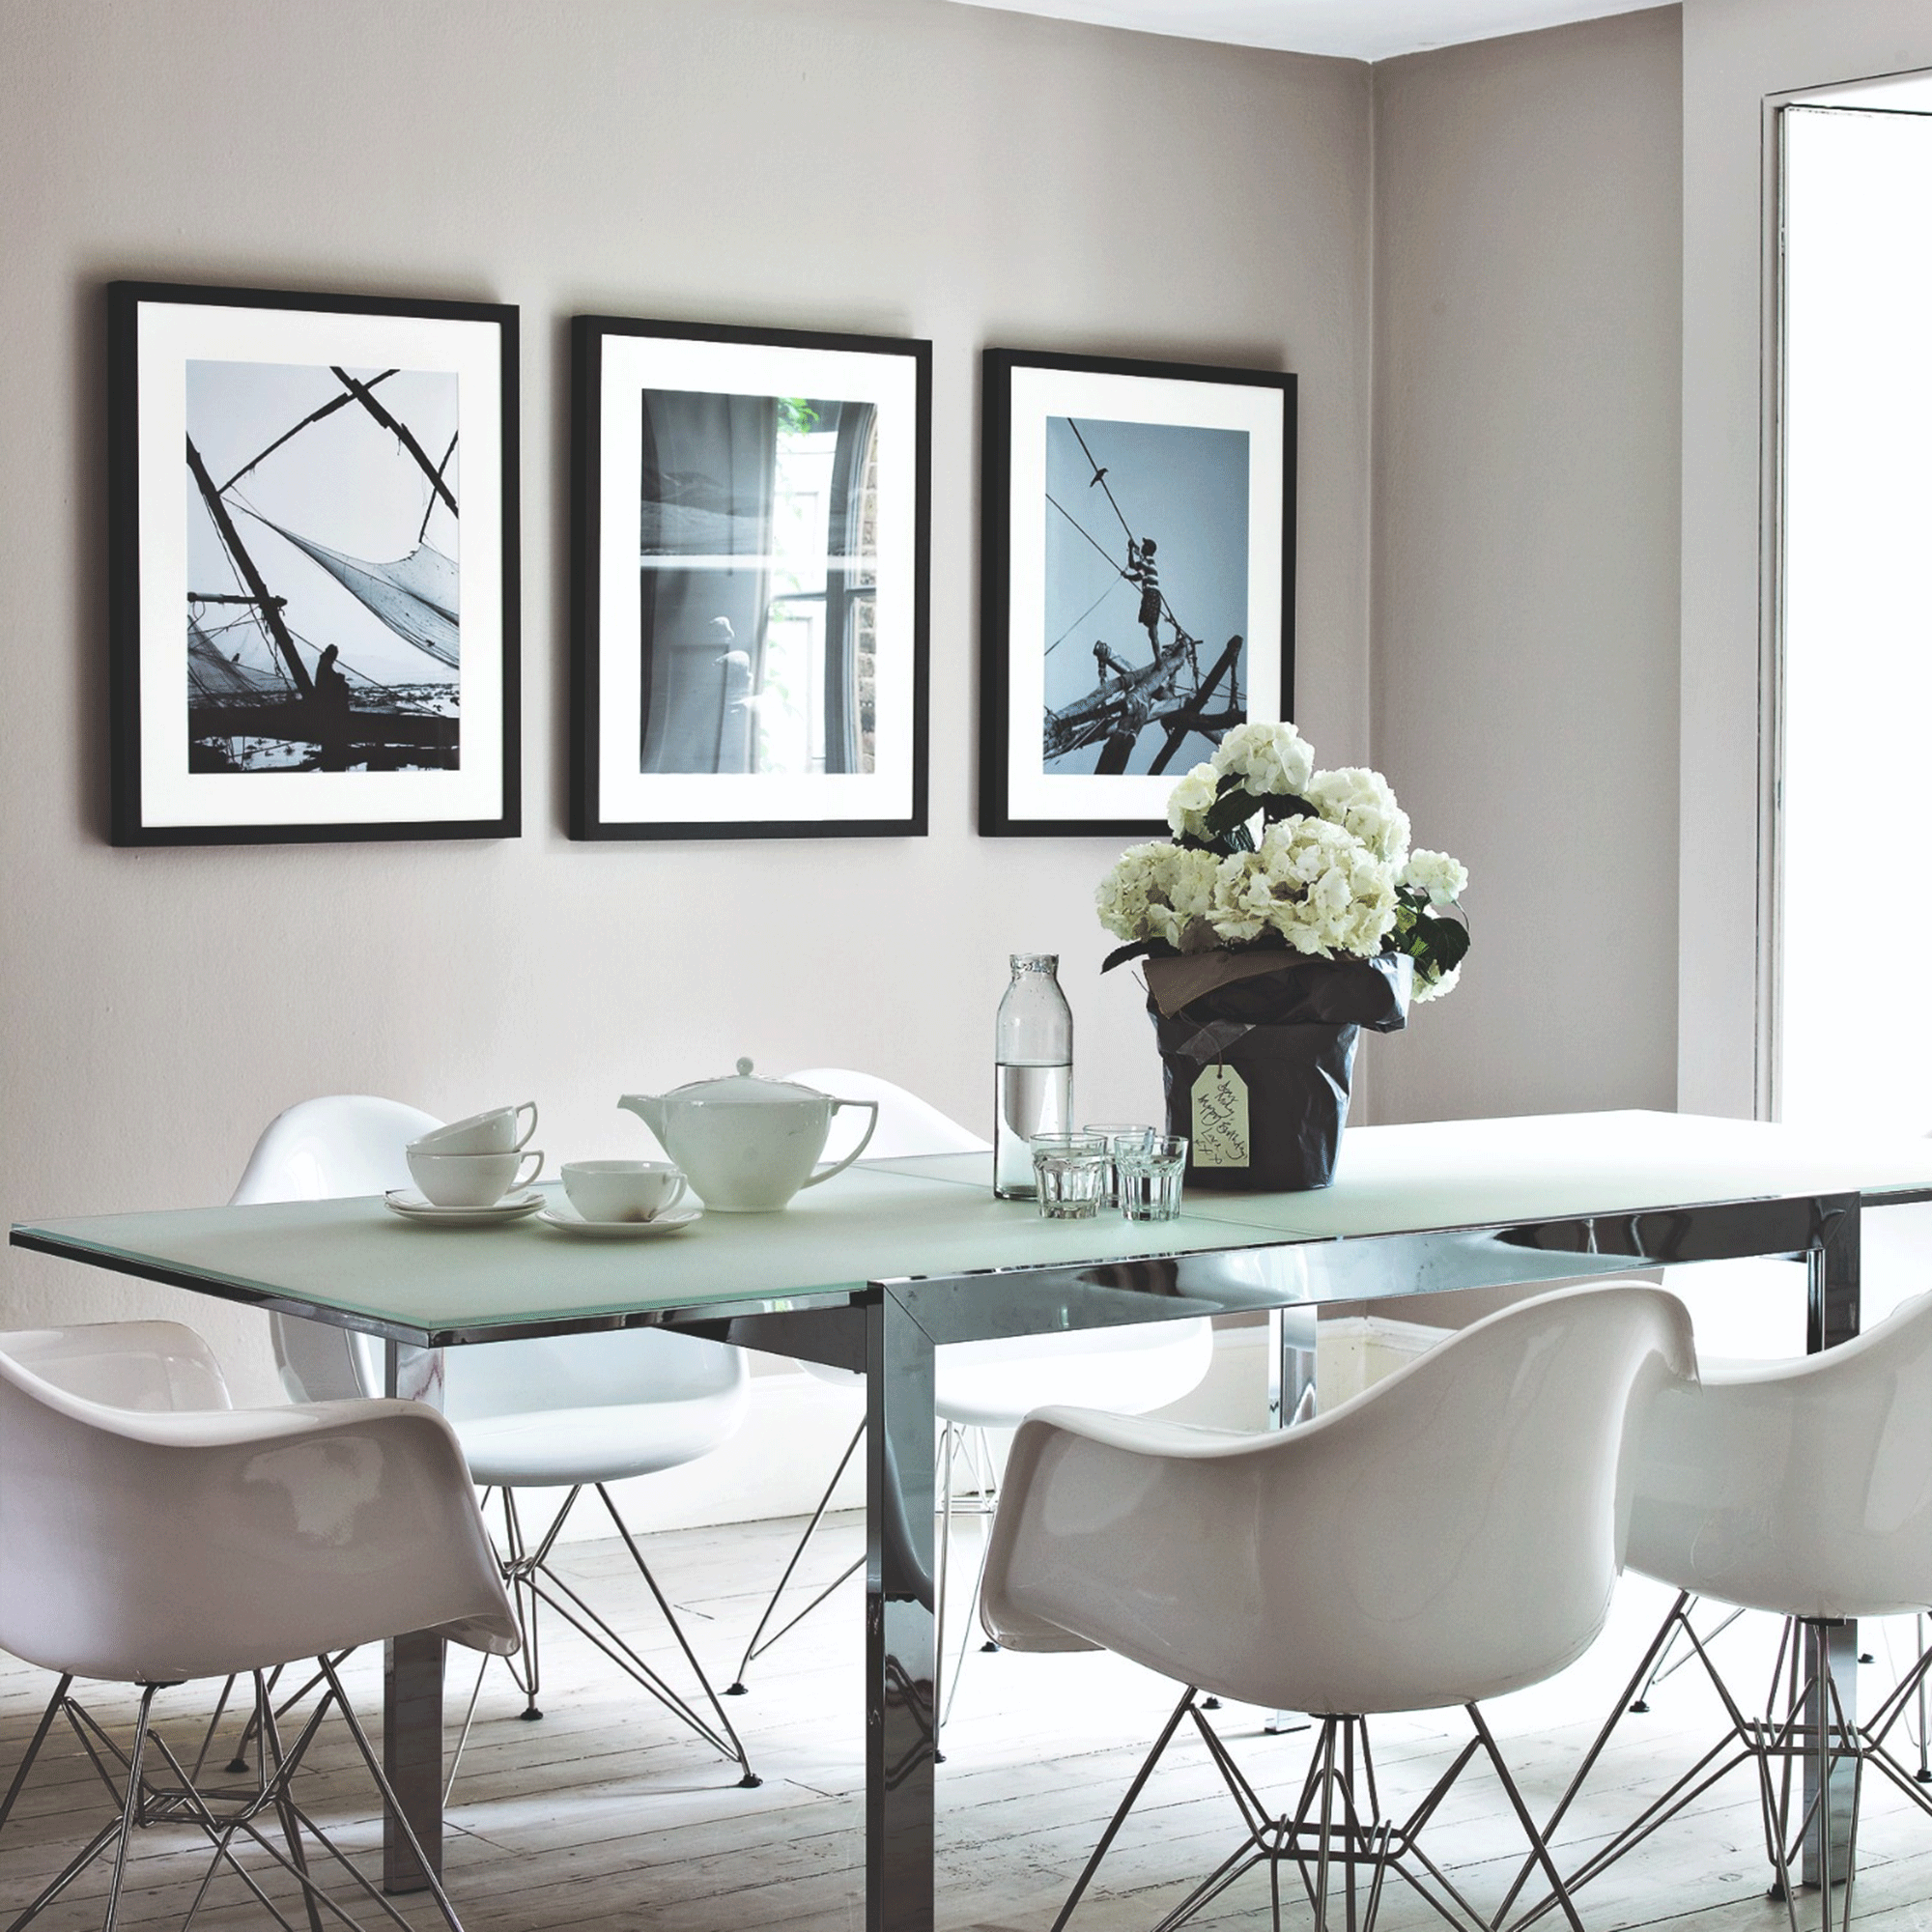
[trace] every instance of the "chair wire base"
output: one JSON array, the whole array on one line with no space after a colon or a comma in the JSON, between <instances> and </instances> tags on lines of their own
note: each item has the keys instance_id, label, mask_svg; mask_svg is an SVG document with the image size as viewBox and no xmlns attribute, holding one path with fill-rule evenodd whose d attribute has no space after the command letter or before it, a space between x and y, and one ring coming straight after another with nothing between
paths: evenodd
<instances>
[{"instance_id":1,"label":"chair wire base","mask_svg":"<svg viewBox=\"0 0 1932 1932\"><path fill-rule=\"evenodd\" d=\"M1827 1638L1836 1620L1786 1618L1761 1717L1747 1715L1711 1659L1707 1644L1731 1619L1700 1637L1690 1625L1690 1594L1684 1591L1677 1599L1544 1828L1552 1836L1636 1692L1672 1644L1683 1640L1699 1662L1724 1708L1729 1728L1674 1783L1567 1877L1572 1894L1615 1863L1733 1770L1750 1763L1757 1773L1766 1856L1774 1870L1771 1896L1784 1901L1792 1932L1799 1932L1793 1877L1808 1839L1816 1843L1820 1927L1833 1932L1833 1889L1842 1889L1838 1932L1848 1932L1855 1889L1857 1831L1865 1771L1880 1772L1932 1817L1932 1796L1890 1749L1889 1739L1910 1707L1922 1703L1932 1652L1924 1649L1864 1725L1847 1718ZM1851 1796L1841 1859L1831 1829L1817 1829L1848 1771ZM1519 1932L1549 1910L1555 1899L1548 1895L1512 1921L1509 1932ZM1808 1763L1813 1775L1809 1802L1794 1793L1794 1773ZM1525 1866L1504 1902L1506 1912L1531 1875Z\"/></svg>"},{"instance_id":2,"label":"chair wire base","mask_svg":"<svg viewBox=\"0 0 1932 1932\"><path fill-rule=\"evenodd\" d=\"M935 1743L950 1715L973 1642L972 1607L978 1605L990 1545L990 1523L997 1507L999 1472L995 1469L987 1431L948 1422L942 1425L940 1455L939 1541L935 1588L934 1667ZM975 1516L984 1520L980 1555L975 1571L966 1624L950 1670L946 1662L947 1589L955 1518ZM971 1487L963 1495L954 1471L964 1466Z\"/></svg>"},{"instance_id":3,"label":"chair wire base","mask_svg":"<svg viewBox=\"0 0 1932 1932\"><path fill-rule=\"evenodd\" d=\"M121 1906L131 1836L134 1830L160 1825L190 1826L202 1832L214 1851L181 1926L187 1932L223 1870L233 1874L284 1932L298 1929L237 1855L238 1843L257 1850L300 1887L307 1932L323 1932L326 1918L353 1928L360 1924L312 1875L304 1833L393 1924L410 1932L409 1922L296 1800L292 1784L332 1705L346 1724L389 1819L415 1856L440 1917L451 1932L462 1932L461 1923L343 1690L332 1658L318 1659L318 1680L327 1687L291 1743L285 1747L271 1694L272 1679L258 1671L254 1676L254 1730L261 1743L258 1771L248 1784L202 1786L180 1759L153 1724L153 1708L161 1685L144 1685L131 1744L125 1751L71 1693L71 1676L61 1677L0 1806L2 1829L57 1718L65 1719L113 1804L113 1816L4 1930L20 1932L99 1860L111 1853L112 1864L103 1932L114 1932ZM265 1826L279 1833L286 1849L270 1840Z\"/></svg>"},{"instance_id":4,"label":"chair wire base","mask_svg":"<svg viewBox=\"0 0 1932 1932\"><path fill-rule=\"evenodd\" d=\"M541 1661L539 1643L539 1612L545 1606L577 1630L663 1707L719 1753L739 1764L741 1788L756 1788L762 1783L683 1629L605 1485L592 1485L685 1660L710 1715L673 1689L552 1566L552 1552L584 1485L571 1488L547 1529L534 1547L526 1541L513 1489L499 1490L505 1532L500 1563L524 1640L520 1653L503 1660L516 1686L526 1697L525 1719L540 1719ZM489 1658L482 1658L449 1768L443 1795L447 1804L473 1722Z\"/></svg>"},{"instance_id":5,"label":"chair wire base","mask_svg":"<svg viewBox=\"0 0 1932 1932\"><path fill-rule=\"evenodd\" d=\"M1627 1708L1634 1715L1646 1715L1650 1709L1649 1698L1655 1688L1696 1660L1699 1649L1687 1641L1678 1655L1680 1636L1677 1621L1673 1618L1668 1625L1669 1634ZM1702 1643L1707 1646L1746 1615L1742 1608L1733 1607L1703 1634ZM1689 1628L1689 1614L1696 1607L1698 1598L1690 1595L1684 1606L1684 1628Z\"/></svg>"},{"instance_id":6,"label":"chair wire base","mask_svg":"<svg viewBox=\"0 0 1932 1932\"><path fill-rule=\"evenodd\" d=\"M747 1695L746 1676L752 1662L768 1651L865 1565L863 1553L767 1639L764 1634L777 1611L792 1577L827 1512L838 1484L864 1437L866 1426L863 1416L791 1554L739 1662L732 1684L724 1691L725 1695Z\"/></svg>"},{"instance_id":7,"label":"chair wire base","mask_svg":"<svg viewBox=\"0 0 1932 1932\"><path fill-rule=\"evenodd\" d=\"M1387 1879L1394 1874L1459 1932L1492 1932L1501 1916L1486 1918L1417 1842L1424 1829L1473 1760L1482 1754L1499 1781L1530 1844L1532 1865L1541 1865L1575 1932L1582 1931L1562 1879L1476 1704L1463 1706L1475 1734L1419 1803L1403 1818L1383 1813L1365 1718L1317 1714L1315 1748L1293 1811L1272 1816L1204 1714L1196 1689L1185 1690L1107 1826L1054 1922L1051 1932L1063 1932L1163 1754L1186 1719L1192 1719L1241 1816L1245 1835L1223 1861L1159 1920L1151 1932L1173 1932L1257 1866L1267 1866L1271 1932L1282 1932L1283 1868L1290 1866L1314 1916L1314 1932L1326 1932L1331 1906L1339 1903L1348 1932L1373 1932Z\"/></svg>"},{"instance_id":8,"label":"chair wire base","mask_svg":"<svg viewBox=\"0 0 1932 1932\"><path fill-rule=\"evenodd\" d=\"M233 1675L225 1681L190 1770L190 1776L198 1780L213 1744L238 1681ZM255 1747L260 1719L252 1706L231 1757L224 1769L228 1776L245 1776L250 1770L247 1753ZM275 1705L276 1718L284 1718L326 1681L318 1670L305 1679L298 1689ZM276 1691L284 1667L278 1665L267 1673L267 1688L271 1694ZM353 1653L348 1649L335 1652L331 1660L338 1667Z\"/></svg>"},{"instance_id":9,"label":"chair wire base","mask_svg":"<svg viewBox=\"0 0 1932 1932\"><path fill-rule=\"evenodd\" d=\"M946 1684L941 1721L950 1714L966 1657L973 1646L970 1620L951 1670L945 1669L946 1629L945 1598L953 1518L973 1514L990 1519L997 1501L997 1478L985 1431L944 1423L938 1449L940 1491L936 1511L940 1521L936 1592L937 1611L934 1639L936 1673ZM797 1568L829 1509L836 1488L864 1437L866 1424L862 1418L794 1548L747 1647L726 1695L746 1695L749 1666L794 1629L865 1565L863 1554L768 1637L766 1634ZM953 1469L962 1462L970 1467L974 1492L968 1495L957 1494ZM979 1648L990 1653L999 1647L987 1641ZM983 1572L986 1549L982 1547L979 1571ZM934 1697L939 1701L940 1688L936 1680ZM978 1602L978 1582L971 1602Z\"/></svg>"}]
</instances>

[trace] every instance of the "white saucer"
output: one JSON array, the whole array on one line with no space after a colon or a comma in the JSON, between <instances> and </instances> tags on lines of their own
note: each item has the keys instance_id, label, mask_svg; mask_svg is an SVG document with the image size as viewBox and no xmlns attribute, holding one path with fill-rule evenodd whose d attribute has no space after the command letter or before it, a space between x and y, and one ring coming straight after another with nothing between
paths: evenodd
<instances>
[{"instance_id":1,"label":"white saucer","mask_svg":"<svg viewBox=\"0 0 1932 1932\"><path fill-rule=\"evenodd\" d=\"M502 1224L524 1218L543 1207L544 1195L534 1186L484 1207L445 1207L433 1204L415 1189L394 1189L384 1193L384 1205L393 1212L411 1220L433 1224L479 1226Z\"/></svg>"},{"instance_id":2,"label":"white saucer","mask_svg":"<svg viewBox=\"0 0 1932 1932\"><path fill-rule=\"evenodd\" d=\"M585 1218L565 1201L559 1200L543 1208L537 1218L546 1225L573 1235L594 1238L636 1239L679 1232L701 1218L702 1209L695 1207L663 1211L650 1220L591 1221Z\"/></svg>"}]
</instances>

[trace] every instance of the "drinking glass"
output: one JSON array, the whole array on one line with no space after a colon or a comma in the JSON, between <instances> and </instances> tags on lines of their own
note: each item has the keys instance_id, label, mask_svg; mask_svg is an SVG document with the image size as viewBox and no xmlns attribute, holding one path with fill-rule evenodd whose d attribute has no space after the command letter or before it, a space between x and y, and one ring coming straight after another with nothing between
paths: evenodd
<instances>
[{"instance_id":1,"label":"drinking glass","mask_svg":"<svg viewBox=\"0 0 1932 1932\"><path fill-rule=\"evenodd\" d=\"M1185 1137L1153 1135L1143 1149L1122 1149L1116 1157L1121 1207L1126 1219L1137 1221L1162 1221L1179 1218L1183 1172L1189 1144Z\"/></svg>"},{"instance_id":2,"label":"drinking glass","mask_svg":"<svg viewBox=\"0 0 1932 1932\"><path fill-rule=\"evenodd\" d=\"M1098 1134L1036 1134L1031 1142L1037 1211L1042 1218L1094 1218L1104 1195L1110 1164L1105 1142Z\"/></svg>"},{"instance_id":3,"label":"drinking glass","mask_svg":"<svg viewBox=\"0 0 1932 1932\"><path fill-rule=\"evenodd\" d=\"M1105 1144L1110 1162L1101 1206L1114 1208L1120 1205L1117 1165L1119 1154L1123 1150L1145 1149L1154 1136L1152 1127L1145 1123L1087 1123L1081 1130L1084 1134L1100 1137Z\"/></svg>"}]
</instances>

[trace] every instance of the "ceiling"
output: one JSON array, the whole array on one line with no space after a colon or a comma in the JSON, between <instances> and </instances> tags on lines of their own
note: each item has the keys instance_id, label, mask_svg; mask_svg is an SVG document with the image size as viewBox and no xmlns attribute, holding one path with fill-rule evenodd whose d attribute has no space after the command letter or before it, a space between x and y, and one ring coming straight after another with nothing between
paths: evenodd
<instances>
[{"instance_id":1,"label":"ceiling","mask_svg":"<svg viewBox=\"0 0 1932 1932\"><path fill-rule=\"evenodd\" d=\"M963 0L963 4L997 7L1090 23L1200 40L1373 61L1425 49L1635 11L1657 4L1659 0Z\"/></svg>"}]
</instances>

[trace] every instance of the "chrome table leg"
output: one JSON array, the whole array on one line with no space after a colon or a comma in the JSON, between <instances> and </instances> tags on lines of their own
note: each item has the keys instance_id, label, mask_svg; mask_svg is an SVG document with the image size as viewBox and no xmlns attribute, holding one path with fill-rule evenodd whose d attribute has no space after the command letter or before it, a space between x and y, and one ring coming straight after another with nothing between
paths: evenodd
<instances>
[{"instance_id":1,"label":"chrome table leg","mask_svg":"<svg viewBox=\"0 0 1932 1932\"><path fill-rule=\"evenodd\" d=\"M420 1631L385 1642L382 1744L383 1770L394 1791L410 1832L399 1831L394 1815L384 1808L383 1889L395 1894L431 1889L431 1877L440 1878L442 1846L442 1750L444 1639ZM391 1340L384 1343L384 1391L387 1396L437 1402L441 1386L440 1353L409 1348ZM420 1862L408 1838L412 1833L424 1856Z\"/></svg>"},{"instance_id":2,"label":"chrome table leg","mask_svg":"<svg viewBox=\"0 0 1932 1932\"><path fill-rule=\"evenodd\" d=\"M934 1833L935 1671L933 1342L889 1286L867 1310L867 1516L866 1690L867 1700L867 1932L931 1932L934 1917Z\"/></svg>"},{"instance_id":3,"label":"chrome table leg","mask_svg":"<svg viewBox=\"0 0 1932 1932\"><path fill-rule=\"evenodd\" d=\"M1856 1206L1830 1228L1823 1244L1807 1254L1807 1349L1814 1353L1855 1337L1860 1331L1861 1251L1859 1214ZM1835 1688L1836 1707L1848 1727L1858 1724L1857 1682L1858 1628L1855 1619L1830 1626L1805 1625L1803 1669L1812 1688L1807 1697L1804 1723L1814 1741L1824 1738L1835 1718L1830 1689ZM1818 1811L1804 1844L1801 1874L1804 1884L1816 1885L1822 1869L1843 1883L1849 1870L1857 1763L1849 1754L1833 1760L1827 1802ZM1803 1804L1809 1808L1818 1797L1820 1753L1814 1749L1804 1757ZM1829 1678L1818 1651L1821 1644L1829 1646ZM1821 1843L1820 1829L1829 1830L1829 1843Z\"/></svg>"}]
</instances>

